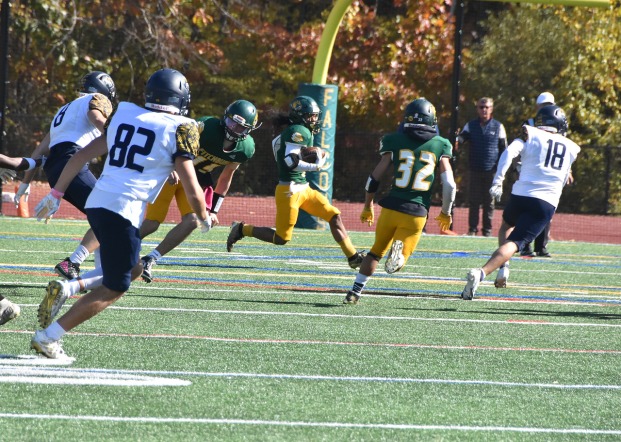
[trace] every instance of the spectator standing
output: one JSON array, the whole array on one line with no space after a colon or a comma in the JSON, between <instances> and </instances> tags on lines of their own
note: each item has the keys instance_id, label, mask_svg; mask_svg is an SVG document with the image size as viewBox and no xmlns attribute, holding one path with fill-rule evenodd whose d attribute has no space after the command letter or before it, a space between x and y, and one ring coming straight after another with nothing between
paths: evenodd
<instances>
[{"instance_id":1,"label":"spectator standing","mask_svg":"<svg viewBox=\"0 0 621 442\"><path fill-rule=\"evenodd\" d=\"M476 235L478 231L480 206L483 207L482 236L492 236L492 221L494 209L494 201L488 191L492 184L500 154L506 149L507 139L505 127L501 122L492 118L494 102L492 98L482 96L477 103L478 118L468 122L458 135L457 140L460 145L465 142L469 143L469 161L468 165L470 178L469 187L469 235Z\"/></svg>"}]
</instances>

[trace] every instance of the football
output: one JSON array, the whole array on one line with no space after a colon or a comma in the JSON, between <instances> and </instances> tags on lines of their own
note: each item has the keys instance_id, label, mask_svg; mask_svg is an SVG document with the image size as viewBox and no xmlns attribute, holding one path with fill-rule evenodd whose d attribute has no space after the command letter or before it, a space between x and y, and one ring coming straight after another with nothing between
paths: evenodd
<instances>
[{"instance_id":1,"label":"football","mask_svg":"<svg viewBox=\"0 0 621 442\"><path fill-rule=\"evenodd\" d=\"M309 163L316 163L317 159L324 156L323 150L319 147L315 146L312 146L301 149L300 154L302 161Z\"/></svg>"}]
</instances>

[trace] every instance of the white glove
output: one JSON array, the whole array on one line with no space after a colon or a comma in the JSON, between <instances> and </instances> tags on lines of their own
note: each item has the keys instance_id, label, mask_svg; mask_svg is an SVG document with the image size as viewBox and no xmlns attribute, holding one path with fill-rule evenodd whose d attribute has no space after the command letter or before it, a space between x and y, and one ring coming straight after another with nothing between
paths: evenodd
<instances>
[{"instance_id":1,"label":"white glove","mask_svg":"<svg viewBox=\"0 0 621 442\"><path fill-rule=\"evenodd\" d=\"M29 183L25 183L21 182L18 189L15 194L14 201L16 207L18 207L20 202L21 197L24 196L25 198L25 202L27 202L30 194L30 185Z\"/></svg>"},{"instance_id":2,"label":"white glove","mask_svg":"<svg viewBox=\"0 0 621 442\"><path fill-rule=\"evenodd\" d=\"M209 215L206 219L201 221L202 227L201 232L204 233L208 232L211 229L212 225L211 218Z\"/></svg>"},{"instance_id":3,"label":"white glove","mask_svg":"<svg viewBox=\"0 0 621 442\"><path fill-rule=\"evenodd\" d=\"M503 187L502 184L493 184L491 188L489 190L490 195L497 201L495 202L500 202L503 191Z\"/></svg>"},{"instance_id":4,"label":"white glove","mask_svg":"<svg viewBox=\"0 0 621 442\"><path fill-rule=\"evenodd\" d=\"M10 169L0 168L0 179L3 183L7 183L12 181L16 176L17 175L15 171Z\"/></svg>"},{"instance_id":5,"label":"white glove","mask_svg":"<svg viewBox=\"0 0 621 442\"><path fill-rule=\"evenodd\" d=\"M322 150L322 156L317 158L316 162L315 163L317 167L317 171L321 171L326 162L327 158L327 155Z\"/></svg>"},{"instance_id":6,"label":"white glove","mask_svg":"<svg viewBox=\"0 0 621 442\"><path fill-rule=\"evenodd\" d=\"M39 202L35 208L35 215L38 222L45 218L46 224L52 216L58 211L60 205L61 199L56 197L52 195L52 191L44 197L44 199Z\"/></svg>"}]
</instances>

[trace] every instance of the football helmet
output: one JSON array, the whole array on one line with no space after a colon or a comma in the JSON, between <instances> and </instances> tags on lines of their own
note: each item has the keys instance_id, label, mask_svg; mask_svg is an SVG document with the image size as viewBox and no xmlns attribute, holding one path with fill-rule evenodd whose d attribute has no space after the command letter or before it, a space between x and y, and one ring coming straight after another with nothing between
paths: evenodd
<instances>
[{"instance_id":1,"label":"football helmet","mask_svg":"<svg viewBox=\"0 0 621 442\"><path fill-rule=\"evenodd\" d=\"M145 91L145 107L154 111L167 112L184 116L188 115L190 102L190 88L185 76L175 69L165 68L157 71L151 75L146 84Z\"/></svg>"},{"instance_id":2,"label":"football helmet","mask_svg":"<svg viewBox=\"0 0 621 442\"><path fill-rule=\"evenodd\" d=\"M437 120L436 111L434 105L425 98L417 98L406 106L403 122L402 122L404 131L408 132L408 129L415 129L424 126L431 127L435 129L437 125Z\"/></svg>"},{"instance_id":3,"label":"football helmet","mask_svg":"<svg viewBox=\"0 0 621 442\"><path fill-rule=\"evenodd\" d=\"M258 113L256 108L251 102L244 100L237 100L229 105L226 109L223 116L222 123L225 129L225 135L228 140L236 142L244 139L248 136L250 132L260 127L262 123L258 123Z\"/></svg>"},{"instance_id":4,"label":"football helmet","mask_svg":"<svg viewBox=\"0 0 621 442\"><path fill-rule=\"evenodd\" d=\"M292 123L304 125L306 127L314 134L320 133L321 125L320 118L322 113L318 105L314 99L308 96L299 96L290 102L289 109L289 118Z\"/></svg>"},{"instance_id":5,"label":"football helmet","mask_svg":"<svg viewBox=\"0 0 621 442\"><path fill-rule=\"evenodd\" d=\"M534 126L545 131L560 133L561 135L565 135L568 129L568 122L565 113L561 107L554 105L549 105L543 107L538 111L534 120Z\"/></svg>"},{"instance_id":6,"label":"football helmet","mask_svg":"<svg viewBox=\"0 0 621 442\"><path fill-rule=\"evenodd\" d=\"M83 95L96 93L100 93L106 96L110 101L114 102L116 99L116 90L115 85L111 77L107 73L100 71L92 71L82 77L79 83L79 93Z\"/></svg>"}]
</instances>

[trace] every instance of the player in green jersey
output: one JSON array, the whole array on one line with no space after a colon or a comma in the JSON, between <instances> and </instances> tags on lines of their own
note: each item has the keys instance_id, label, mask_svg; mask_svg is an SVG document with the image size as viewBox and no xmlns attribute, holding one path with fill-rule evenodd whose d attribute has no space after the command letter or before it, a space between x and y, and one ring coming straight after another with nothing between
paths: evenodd
<instances>
[{"instance_id":1,"label":"player in green jersey","mask_svg":"<svg viewBox=\"0 0 621 442\"><path fill-rule=\"evenodd\" d=\"M235 172L241 164L249 160L255 154L255 143L250 132L260 127L257 109L250 101L238 100L227 106L222 119L215 117L202 117L197 119L200 133L200 149L193 162L199 183L205 191L206 204L212 220L212 225L218 225L217 214L229 189ZM163 188L156 201L148 206L146 215L140 230L141 238L156 231L164 220L174 196L182 218L181 222L172 229L155 249L142 258L144 270L141 278L147 282L151 282L153 267L157 260L183 242L199 225L197 218L188 203L182 187L174 173ZM214 188L211 172L220 167L223 167Z\"/></svg>"},{"instance_id":2,"label":"player in green jersey","mask_svg":"<svg viewBox=\"0 0 621 442\"><path fill-rule=\"evenodd\" d=\"M320 171L325 164L326 158L322 151L313 162L304 161L303 149L313 146L313 138L320 130L320 108L312 97L298 96L289 104L289 124L279 136L273 140L273 149L277 163L279 183L275 189L276 211L276 228L266 227L258 227L242 222L234 222L227 240L227 251L231 251L235 243L246 236L279 245L284 245L292 239L294 227L301 209L328 222L334 240L338 243L348 260L349 267L358 268L366 253L356 251L349 237L338 209L332 205L322 193L310 187L305 175L308 171Z\"/></svg>"},{"instance_id":3,"label":"player in green jersey","mask_svg":"<svg viewBox=\"0 0 621 442\"><path fill-rule=\"evenodd\" d=\"M398 132L385 135L381 140L379 152L382 157L368 178L365 188L366 192L364 208L361 214L361 222L372 225L374 221L374 196L379 187L379 179L392 168L393 173L392 184L389 194L377 203L382 207L377 221L374 244L362 263L352 289L346 294L343 304L356 304L360 298L364 287L377 268L379 260L390 250L385 263L385 271L390 274L397 272L403 267L416 248L426 222L431 201L431 192L436 168L438 164L443 187L443 200L441 214L436 218L442 230L447 230L451 223L451 210L455 197L456 187L451 166L449 161L452 155L452 146L448 140L437 135L437 119L434 105L422 97L411 102L406 108L404 118Z\"/></svg>"}]
</instances>

